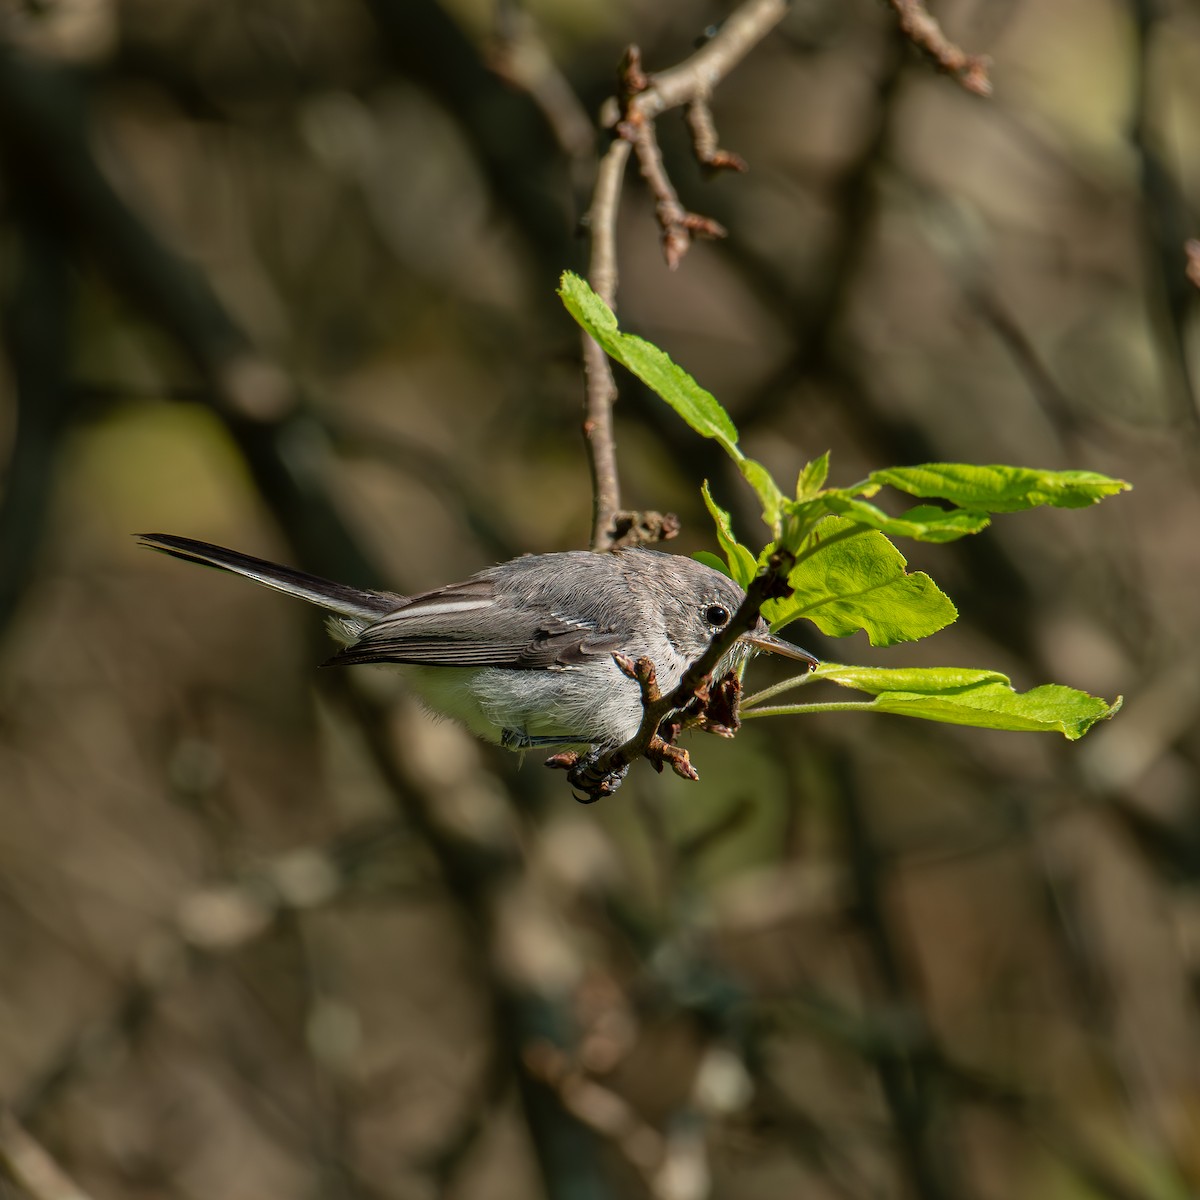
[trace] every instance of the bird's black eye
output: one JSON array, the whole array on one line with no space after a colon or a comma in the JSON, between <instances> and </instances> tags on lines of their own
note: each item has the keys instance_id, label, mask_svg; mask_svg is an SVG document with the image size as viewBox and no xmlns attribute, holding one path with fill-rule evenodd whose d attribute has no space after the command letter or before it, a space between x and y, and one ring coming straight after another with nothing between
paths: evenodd
<instances>
[{"instance_id":1,"label":"bird's black eye","mask_svg":"<svg viewBox=\"0 0 1200 1200\"><path fill-rule=\"evenodd\" d=\"M704 619L706 623L714 627L720 628L727 624L730 618L730 613L726 608L718 604L714 604L707 607L704 612Z\"/></svg>"}]
</instances>

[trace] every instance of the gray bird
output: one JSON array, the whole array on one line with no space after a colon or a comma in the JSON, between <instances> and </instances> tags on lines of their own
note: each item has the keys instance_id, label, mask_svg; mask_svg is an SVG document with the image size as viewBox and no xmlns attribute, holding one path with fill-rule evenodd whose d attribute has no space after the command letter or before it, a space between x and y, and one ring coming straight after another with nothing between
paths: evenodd
<instances>
[{"instance_id":1,"label":"gray bird","mask_svg":"<svg viewBox=\"0 0 1200 1200\"><path fill-rule=\"evenodd\" d=\"M140 543L179 558L227 570L328 610L331 636L342 645L329 664L399 663L414 691L431 709L459 721L481 739L512 749L602 749L624 744L639 730L643 709L639 685L621 672L612 656L619 650L634 660L645 655L654 663L660 688L665 695L735 613L745 596L741 588L719 572L685 557L637 548L605 553L578 551L526 556L486 569L466 580L414 596L360 589L197 540L166 534L146 534ZM741 636L714 673L718 678L758 650L768 651L815 666L815 656L773 635L761 617L753 630Z\"/></svg>"}]
</instances>

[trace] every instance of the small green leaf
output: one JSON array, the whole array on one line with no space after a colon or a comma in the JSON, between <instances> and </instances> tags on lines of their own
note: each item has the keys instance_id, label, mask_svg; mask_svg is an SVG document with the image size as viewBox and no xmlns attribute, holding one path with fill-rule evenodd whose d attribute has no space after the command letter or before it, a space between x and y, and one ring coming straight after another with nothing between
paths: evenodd
<instances>
[{"instance_id":1,"label":"small green leaf","mask_svg":"<svg viewBox=\"0 0 1200 1200\"><path fill-rule=\"evenodd\" d=\"M698 551L693 553L692 558L696 561L728 577L730 576L729 566L718 556L708 551Z\"/></svg>"},{"instance_id":2,"label":"small green leaf","mask_svg":"<svg viewBox=\"0 0 1200 1200\"><path fill-rule=\"evenodd\" d=\"M1128 483L1093 472L1080 470L1056 471L997 465L986 466L954 463L931 463L906 468L890 468L872 472L870 479L875 484L886 484L918 497L947 499L964 508L993 512L1014 512L1042 505L1069 508L1084 507L1131 487Z\"/></svg>"},{"instance_id":3,"label":"small green leaf","mask_svg":"<svg viewBox=\"0 0 1200 1200\"><path fill-rule=\"evenodd\" d=\"M728 574L742 587L746 588L757 573L758 565L755 557L748 548L737 542L732 530L730 515L713 500L706 480L702 488L703 498L716 527L718 541L726 555L729 566Z\"/></svg>"},{"instance_id":4,"label":"small green leaf","mask_svg":"<svg viewBox=\"0 0 1200 1200\"><path fill-rule=\"evenodd\" d=\"M878 694L872 706L879 711L955 724L1000 730L1061 732L1068 740L1078 740L1098 721L1111 717L1120 708L1120 699L1111 705L1102 699L1062 685L1047 684L1019 694L1006 683L993 682L937 695L897 691Z\"/></svg>"},{"instance_id":5,"label":"small green leaf","mask_svg":"<svg viewBox=\"0 0 1200 1200\"><path fill-rule=\"evenodd\" d=\"M959 508L944 509L928 505L917 506L897 517L892 517L867 501L835 493L828 493L822 498L830 512L846 516L856 522L878 530L891 536L902 536L926 542L944 543L981 531L991 522L987 514Z\"/></svg>"},{"instance_id":6,"label":"small green leaf","mask_svg":"<svg viewBox=\"0 0 1200 1200\"><path fill-rule=\"evenodd\" d=\"M875 695L874 701L857 703L810 703L744 710L744 718L777 715L796 715L825 711L857 711L880 712L973 727L1013 731L1045 731L1061 733L1070 740L1077 740L1099 721L1112 717L1121 706L1121 697L1111 704L1103 699L1059 684L1042 685L1023 693L1015 691L1007 677L997 672L956 668L903 668L892 670L823 663L809 678L814 680L822 678Z\"/></svg>"},{"instance_id":7,"label":"small green leaf","mask_svg":"<svg viewBox=\"0 0 1200 1200\"><path fill-rule=\"evenodd\" d=\"M664 352L643 339L620 331L614 313L584 280L570 272L563 272L558 292L565 306L577 322L613 358L624 366L673 407L679 416L698 433L718 441L735 460L743 458L737 447L738 434L736 427L718 401Z\"/></svg>"},{"instance_id":8,"label":"small green leaf","mask_svg":"<svg viewBox=\"0 0 1200 1200\"><path fill-rule=\"evenodd\" d=\"M811 547L803 553L787 580L794 593L788 598L769 602L762 611L775 630L803 616L813 621L823 633L839 637L865 629L872 645L881 646L922 638L954 622L958 613L951 601L925 573L906 573L906 559L883 534L841 517L829 517L821 521L811 538Z\"/></svg>"},{"instance_id":9,"label":"small green leaf","mask_svg":"<svg viewBox=\"0 0 1200 1200\"><path fill-rule=\"evenodd\" d=\"M797 480L796 498L799 502L814 498L824 485L828 476L830 453L827 451L819 457L809 462L802 469Z\"/></svg>"},{"instance_id":10,"label":"small green leaf","mask_svg":"<svg viewBox=\"0 0 1200 1200\"><path fill-rule=\"evenodd\" d=\"M810 680L823 679L878 696L881 692L940 693L990 683L1009 683L1008 677L993 670L954 667L936 668L886 668L824 662L808 675Z\"/></svg>"}]
</instances>

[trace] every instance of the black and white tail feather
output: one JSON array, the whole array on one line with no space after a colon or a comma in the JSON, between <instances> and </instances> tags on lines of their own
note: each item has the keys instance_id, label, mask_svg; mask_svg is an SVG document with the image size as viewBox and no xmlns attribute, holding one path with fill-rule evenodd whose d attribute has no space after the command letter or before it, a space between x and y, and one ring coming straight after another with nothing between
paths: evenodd
<instances>
[{"instance_id":1,"label":"black and white tail feather","mask_svg":"<svg viewBox=\"0 0 1200 1200\"><path fill-rule=\"evenodd\" d=\"M331 635L342 645L350 643L367 627L407 602L398 594L360 589L207 542L169 534L138 534L139 543L179 559L228 571L285 594L299 598L326 610L332 614L329 624Z\"/></svg>"}]
</instances>

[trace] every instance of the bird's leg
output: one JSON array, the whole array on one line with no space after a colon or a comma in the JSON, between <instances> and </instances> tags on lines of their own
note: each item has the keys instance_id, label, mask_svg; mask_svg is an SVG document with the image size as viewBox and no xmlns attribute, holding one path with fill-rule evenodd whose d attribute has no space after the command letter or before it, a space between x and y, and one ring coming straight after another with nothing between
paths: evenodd
<instances>
[{"instance_id":1,"label":"bird's leg","mask_svg":"<svg viewBox=\"0 0 1200 1200\"><path fill-rule=\"evenodd\" d=\"M553 769L564 769L568 771L568 781L578 802L589 804L613 793L620 787L628 770L628 762L602 775L597 775L591 768L601 756L601 750L595 747L586 754L573 750L566 750L552 756L544 764Z\"/></svg>"}]
</instances>

